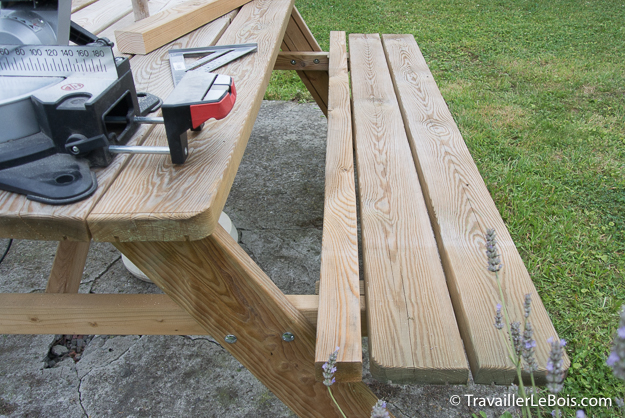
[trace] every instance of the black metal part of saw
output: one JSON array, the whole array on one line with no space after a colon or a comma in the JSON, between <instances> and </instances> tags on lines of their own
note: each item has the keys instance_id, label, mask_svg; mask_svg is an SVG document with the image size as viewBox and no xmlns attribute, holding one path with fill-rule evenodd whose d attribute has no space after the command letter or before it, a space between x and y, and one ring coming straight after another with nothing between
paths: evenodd
<instances>
[{"instance_id":1,"label":"black metal part of saw","mask_svg":"<svg viewBox=\"0 0 625 418\"><path fill-rule=\"evenodd\" d=\"M89 166L107 166L115 153L166 153L171 155L173 164L183 164L188 156L187 130L201 130L203 122L211 118L221 119L229 113L236 99L236 91L231 77L209 73L214 69L256 49L250 45L221 47L196 48L192 54L213 54L207 59L201 60L191 68L185 67L181 77L179 68L172 74L176 88L164 102L155 96L136 92L129 62L126 58L114 57L111 43L98 38L72 23L70 38L77 43L94 42L76 46L40 45L0 45L0 88L0 122L12 128L0 135L0 189L27 195L29 199L51 204L68 204L89 197L97 188L97 180ZM129 147L125 145L142 123L164 123L169 147ZM145 117L162 106L163 118ZM186 50L172 51L174 57L181 56L183 66ZM219 61L213 50L219 49Z\"/></svg>"}]
</instances>

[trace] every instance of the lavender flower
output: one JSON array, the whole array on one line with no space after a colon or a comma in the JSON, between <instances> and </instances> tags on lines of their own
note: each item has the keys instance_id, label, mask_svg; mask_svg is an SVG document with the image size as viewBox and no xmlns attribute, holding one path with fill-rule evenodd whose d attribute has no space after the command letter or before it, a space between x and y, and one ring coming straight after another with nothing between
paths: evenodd
<instances>
[{"instance_id":1,"label":"lavender flower","mask_svg":"<svg viewBox=\"0 0 625 418\"><path fill-rule=\"evenodd\" d=\"M625 402L622 400L624 399L616 398L614 400L618 408L624 409L625 407Z\"/></svg>"},{"instance_id":2,"label":"lavender flower","mask_svg":"<svg viewBox=\"0 0 625 418\"><path fill-rule=\"evenodd\" d=\"M387 411L386 406L386 402L382 400L378 400L376 404L373 406L371 414L371 418L390 418L389 412Z\"/></svg>"},{"instance_id":3,"label":"lavender flower","mask_svg":"<svg viewBox=\"0 0 625 418\"><path fill-rule=\"evenodd\" d=\"M497 303L496 308L495 323L495 327L498 329L502 329L504 325L503 324L503 319L501 309L502 311L502 305Z\"/></svg>"},{"instance_id":4,"label":"lavender flower","mask_svg":"<svg viewBox=\"0 0 625 418\"><path fill-rule=\"evenodd\" d=\"M334 374L336 371L336 363L339 347L336 347L336 349L329 357L328 362L324 363L322 367L323 371L322 375L323 375L324 379L323 384L329 387L335 382Z\"/></svg>"},{"instance_id":5,"label":"lavender flower","mask_svg":"<svg viewBox=\"0 0 625 418\"><path fill-rule=\"evenodd\" d=\"M582 410L577 410L576 414L576 418L586 418L586 415L584 411Z\"/></svg>"},{"instance_id":6,"label":"lavender flower","mask_svg":"<svg viewBox=\"0 0 625 418\"><path fill-rule=\"evenodd\" d=\"M496 246L497 246L495 230L493 229L488 229L486 232L486 252L488 260L488 270L492 272L496 272L500 271L503 266L499 255Z\"/></svg>"},{"instance_id":7,"label":"lavender flower","mask_svg":"<svg viewBox=\"0 0 625 418\"><path fill-rule=\"evenodd\" d=\"M510 324L510 332L513 344L514 350L518 359L521 355L523 346L521 333L520 328L520 322L516 321Z\"/></svg>"},{"instance_id":8,"label":"lavender flower","mask_svg":"<svg viewBox=\"0 0 625 418\"><path fill-rule=\"evenodd\" d=\"M548 390L553 394L557 394L562 390L565 373L562 368L563 364L563 347L567 344L565 340L556 341L552 337L547 340L551 345L550 357L546 365L547 373L546 377Z\"/></svg>"},{"instance_id":9,"label":"lavender flower","mask_svg":"<svg viewBox=\"0 0 625 418\"><path fill-rule=\"evenodd\" d=\"M606 362L613 370L614 375L620 379L625 380L625 305L623 305L617 332L614 338L612 351L609 356Z\"/></svg>"},{"instance_id":10,"label":"lavender flower","mask_svg":"<svg viewBox=\"0 0 625 418\"><path fill-rule=\"evenodd\" d=\"M524 310L524 314L526 319L530 316L531 310L531 294L527 294L525 295Z\"/></svg>"},{"instance_id":11,"label":"lavender flower","mask_svg":"<svg viewBox=\"0 0 625 418\"><path fill-rule=\"evenodd\" d=\"M525 324L525 327L523 335L522 348L522 357L525 362L525 366L524 368L528 373L532 373L538 370L538 365L534 355L536 346L537 346L536 342L533 338L533 329L530 321L528 319Z\"/></svg>"}]
</instances>

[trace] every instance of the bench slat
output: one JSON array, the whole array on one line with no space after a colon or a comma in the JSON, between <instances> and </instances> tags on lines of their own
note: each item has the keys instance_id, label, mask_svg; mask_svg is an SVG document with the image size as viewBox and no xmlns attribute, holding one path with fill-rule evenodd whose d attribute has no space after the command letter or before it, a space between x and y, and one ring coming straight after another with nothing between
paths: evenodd
<instances>
[{"instance_id":1,"label":"bench slat","mask_svg":"<svg viewBox=\"0 0 625 418\"><path fill-rule=\"evenodd\" d=\"M516 378L515 371L508 357L502 334L493 325L496 304L500 302L498 288L493 273L487 272L484 235L487 228L496 228L503 267L500 273L505 299L512 320L522 321L524 294L532 294L531 320L537 344L536 353L540 367L539 374L544 374L549 348L546 339L557 335L519 254L493 201L423 57L412 35L383 35L384 46L411 146L432 220L458 321L476 383L510 383ZM568 368L568 357L565 362Z\"/></svg>"},{"instance_id":2,"label":"bench slat","mask_svg":"<svg viewBox=\"0 0 625 418\"><path fill-rule=\"evenodd\" d=\"M317 371L317 377L321 377L321 366L327 361L330 354L338 347L336 380L341 382L362 380L362 342L361 338L357 222L355 184L353 158L352 123L345 32L331 32L330 41L328 120L326 159L324 215L319 296L320 301L318 318L315 360Z\"/></svg>"},{"instance_id":3,"label":"bench slat","mask_svg":"<svg viewBox=\"0 0 625 418\"><path fill-rule=\"evenodd\" d=\"M372 375L380 380L390 380L394 382L467 383L468 367L461 338L457 326L434 236L408 142L379 35L353 35L349 36L353 100L354 126L359 187L363 254L371 367Z\"/></svg>"}]
</instances>

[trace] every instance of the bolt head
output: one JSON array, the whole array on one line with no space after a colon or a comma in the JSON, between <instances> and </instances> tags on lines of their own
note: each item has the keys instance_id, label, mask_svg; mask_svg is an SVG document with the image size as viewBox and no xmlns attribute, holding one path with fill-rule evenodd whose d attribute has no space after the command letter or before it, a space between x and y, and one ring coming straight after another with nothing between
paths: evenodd
<instances>
[{"instance_id":1,"label":"bolt head","mask_svg":"<svg viewBox=\"0 0 625 418\"><path fill-rule=\"evenodd\" d=\"M319 59L315 59L312 61L316 64L319 64L320 62L320 60Z\"/></svg>"},{"instance_id":2,"label":"bolt head","mask_svg":"<svg viewBox=\"0 0 625 418\"><path fill-rule=\"evenodd\" d=\"M295 338L293 333L289 332L285 332L284 334L283 332L282 339L286 342L292 342L294 339Z\"/></svg>"},{"instance_id":3,"label":"bolt head","mask_svg":"<svg viewBox=\"0 0 625 418\"><path fill-rule=\"evenodd\" d=\"M226 335L225 338L224 338L227 343L232 344L236 343L237 342L237 338L235 335L229 334L230 335Z\"/></svg>"},{"instance_id":4,"label":"bolt head","mask_svg":"<svg viewBox=\"0 0 625 418\"><path fill-rule=\"evenodd\" d=\"M293 65L296 65L297 61L296 63L296 60L292 60L289 62Z\"/></svg>"},{"instance_id":5,"label":"bolt head","mask_svg":"<svg viewBox=\"0 0 625 418\"><path fill-rule=\"evenodd\" d=\"M80 150L77 146L73 146L71 149L72 153L77 154L79 154Z\"/></svg>"}]
</instances>

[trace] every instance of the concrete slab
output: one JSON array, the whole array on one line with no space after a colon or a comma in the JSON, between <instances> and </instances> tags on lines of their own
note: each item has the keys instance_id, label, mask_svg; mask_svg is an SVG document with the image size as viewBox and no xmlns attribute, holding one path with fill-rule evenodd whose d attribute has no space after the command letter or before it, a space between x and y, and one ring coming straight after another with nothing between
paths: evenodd
<instances>
[{"instance_id":1,"label":"concrete slab","mask_svg":"<svg viewBox=\"0 0 625 418\"><path fill-rule=\"evenodd\" d=\"M83 417L87 416L160 417L196 416L201 417L292 417L293 413L209 336L110 336L80 337L86 344L77 362L68 357L50 361L49 353L55 342L55 336L0 335L0 416L19 417ZM319 275L323 207L326 119L315 105L286 102L264 102L225 209L238 229L241 245L286 294L312 294ZM489 416L499 417L506 408L466 407L465 395L503 397L509 392L509 388L474 385L458 386L397 385L371 379L365 360L365 380L378 395L389 400L389 408L398 417L446 417L469 416L482 410ZM0 267L0 292L43 292L57 245L51 242L17 241ZM118 252L108 243L92 243L80 293L161 293L155 285L138 280L125 270ZM452 406L449 401L453 395L460 396L464 406ZM7 240L0 240L0 252L4 250Z\"/></svg>"}]
</instances>

